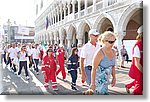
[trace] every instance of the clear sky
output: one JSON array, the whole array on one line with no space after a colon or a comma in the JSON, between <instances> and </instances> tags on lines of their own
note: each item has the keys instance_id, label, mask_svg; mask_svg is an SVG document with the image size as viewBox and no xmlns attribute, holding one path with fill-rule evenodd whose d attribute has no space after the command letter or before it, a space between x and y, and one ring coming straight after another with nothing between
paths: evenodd
<instances>
[{"instance_id":1,"label":"clear sky","mask_svg":"<svg viewBox=\"0 0 150 102\"><path fill-rule=\"evenodd\" d=\"M34 0L0 0L0 16L2 20L3 23L5 23L9 18L11 22L16 21L17 24L25 25L30 26L34 26L34 18L35 14L34 7Z\"/></svg>"}]
</instances>

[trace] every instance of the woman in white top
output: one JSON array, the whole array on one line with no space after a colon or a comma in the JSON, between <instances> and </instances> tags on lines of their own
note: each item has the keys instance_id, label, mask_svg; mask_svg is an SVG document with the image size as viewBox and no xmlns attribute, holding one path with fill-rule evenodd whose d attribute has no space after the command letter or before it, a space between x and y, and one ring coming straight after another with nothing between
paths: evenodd
<instances>
[{"instance_id":1,"label":"woman in white top","mask_svg":"<svg viewBox=\"0 0 150 102\"><path fill-rule=\"evenodd\" d=\"M24 68L27 81L28 79L29 81L29 77L27 67L27 58L28 56L26 51L26 47L24 45L21 49L21 50L18 55L19 59L19 68L18 77L22 76L21 75L21 71L24 66Z\"/></svg>"}]
</instances>

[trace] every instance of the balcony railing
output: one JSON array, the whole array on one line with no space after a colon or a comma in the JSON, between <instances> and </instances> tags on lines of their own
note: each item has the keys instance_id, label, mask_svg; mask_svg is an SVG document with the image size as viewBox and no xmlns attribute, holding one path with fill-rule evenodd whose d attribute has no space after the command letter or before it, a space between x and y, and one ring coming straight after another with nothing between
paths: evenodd
<instances>
[{"instance_id":1,"label":"balcony railing","mask_svg":"<svg viewBox=\"0 0 150 102\"><path fill-rule=\"evenodd\" d=\"M87 10L88 14L92 13L93 9L93 6L91 6L87 8Z\"/></svg>"},{"instance_id":2,"label":"balcony railing","mask_svg":"<svg viewBox=\"0 0 150 102\"><path fill-rule=\"evenodd\" d=\"M96 4L96 10L102 9L103 7L103 1L99 2Z\"/></svg>"},{"instance_id":3,"label":"balcony railing","mask_svg":"<svg viewBox=\"0 0 150 102\"><path fill-rule=\"evenodd\" d=\"M83 9L81 12L80 10L80 15L81 17L84 16L84 12L85 12Z\"/></svg>"},{"instance_id":4,"label":"balcony railing","mask_svg":"<svg viewBox=\"0 0 150 102\"><path fill-rule=\"evenodd\" d=\"M77 19L78 17L78 13L75 13L75 17L73 18Z\"/></svg>"}]
</instances>

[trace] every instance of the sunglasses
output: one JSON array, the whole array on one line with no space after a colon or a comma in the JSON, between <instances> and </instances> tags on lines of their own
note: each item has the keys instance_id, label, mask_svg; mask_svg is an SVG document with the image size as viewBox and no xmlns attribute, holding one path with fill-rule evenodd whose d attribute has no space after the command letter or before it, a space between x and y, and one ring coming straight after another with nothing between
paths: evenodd
<instances>
[{"instance_id":1,"label":"sunglasses","mask_svg":"<svg viewBox=\"0 0 150 102\"><path fill-rule=\"evenodd\" d=\"M114 41L110 41L106 40L106 42L110 43L108 44L113 44L116 40L116 38Z\"/></svg>"},{"instance_id":2,"label":"sunglasses","mask_svg":"<svg viewBox=\"0 0 150 102\"><path fill-rule=\"evenodd\" d=\"M91 34L92 36L97 37L99 36L97 35Z\"/></svg>"}]
</instances>

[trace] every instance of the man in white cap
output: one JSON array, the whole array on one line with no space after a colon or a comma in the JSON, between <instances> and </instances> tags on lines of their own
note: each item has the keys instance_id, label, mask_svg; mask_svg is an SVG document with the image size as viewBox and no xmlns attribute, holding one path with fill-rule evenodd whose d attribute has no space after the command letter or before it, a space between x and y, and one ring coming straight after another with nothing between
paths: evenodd
<instances>
[{"instance_id":1,"label":"man in white cap","mask_svg":"<svg viewBox=\"0 0 150 102\"><path fill-rule=\"evenodd\" d=\"M138 30L137 31L138 34L136 38L137 41L134 46L132 52L132 63L130 68L129 75L133 80L134 78L134 81L126 85L127 94L128 93L130 93L130 90L129 90L133 85L134 87L133 94L136 95L142 95L143 93L143 26L140 26Z\"/></svg>"},{"instance_id":2,"label":"man in white cap","mask_svg":"<svg viewBox=\"0 0 150 102\"><path fill-rule=\"evenodd\" d=\"M98 48L99 50L100 46L97 42L97 40L99 33L96 29L91 29L88 34L89 34L89 37L90 39L82 48L80 56L80 64L81 72L82 78L81 76L82 80L82 85L86 80L86 82L89 86L91 82L91 74L92 64L92 60L94 55Z\"/></svg>"}]
</instances>

